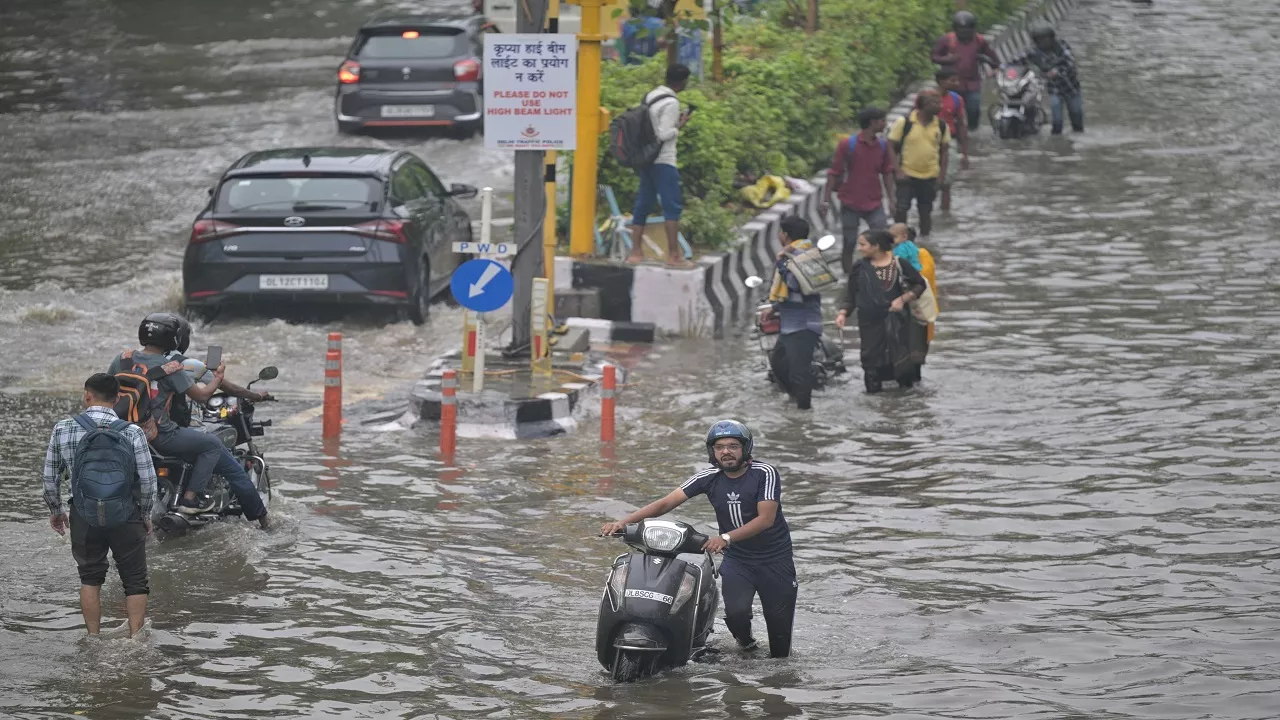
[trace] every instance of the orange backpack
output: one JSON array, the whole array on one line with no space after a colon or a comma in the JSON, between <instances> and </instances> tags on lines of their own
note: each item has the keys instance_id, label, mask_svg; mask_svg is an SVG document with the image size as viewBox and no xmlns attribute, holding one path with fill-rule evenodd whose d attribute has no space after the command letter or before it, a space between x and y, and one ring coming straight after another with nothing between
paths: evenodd
<instances>
[{"instance_id":1,"label":"orange backpack","mask_svg":"<svg viewBox=\"0 0 1280 720\"><path fill-rule=\"evenodd\" d=\"M152 403L151 384L160 380L176 371L181 371L181 363L172 362L149 369L145 364L134 362L129 370L116 373L115 377L120 385L119 395L113 409L119 418L142 428L148 441L154 440L158 433L159 415L153 411ZM126 351L120 357L124 362L132 361L133 351ZM172 399L171 394L161 413L167 413Z\"/></svg>"}]
</instances>

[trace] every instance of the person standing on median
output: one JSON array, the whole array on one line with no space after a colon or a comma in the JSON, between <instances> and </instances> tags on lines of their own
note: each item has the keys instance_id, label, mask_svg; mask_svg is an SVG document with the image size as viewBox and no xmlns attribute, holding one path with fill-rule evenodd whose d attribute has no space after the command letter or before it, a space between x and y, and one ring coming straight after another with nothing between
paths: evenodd
<instances>
[{"instance_id":1,"label":"person standing on median","mask_svg":"<svg viewBox=\"0 0 1280 720\"><path fill-rule=\"evenodd\" d=\"M646 219L655 202L660 199L668 248L667 264L678 267L694 267L684 257L679 244L679 225L682 209L682 201L679 172L677 166L677 144L679 132L689 120L690 111L682 112L677 95L685 89L691 72L685 64L675 64L667 67L664 85L657 87L645 96L644 103L648 108L654 133L662 145L655 161L649 166L636 168L640 183L632 216L631 236L632 244L627 263L644 262L643 237Z\"/></svg>"},{"instance_id":2,"label":"person standing on median","mask_svg":"<svg viewBox=\"0 0 1280 720\"><path fill-rule=\"evenodd\" d=\"M895 222L904 223L914 199L919 215L920 236L929 237L932 226L931 212L941 178L945 178L948 167L948 152L950 145L950 134L945 123L939 117L942 105L938 89L928 88L918 92L916 107L907 117L898 119L888 135L896 150L898 188Z\"/></svg>"},{"instance_id":3,"label":"person standing on median","mask_svg":"<svg viewBox=\"0 0 1280 720\"><path fill-rule=\"evenodd\" d=\"M821 213L825 219L829 210L831 197L834 187L841 206L842 252L842 266L847 276L853 264L860 222L866 222L868 229L884 229L889 226L884 204L885 196L891 209L897 206L894 177L895 162L892 149L887 141L879 137L886 127L886 112L879 108L867 106L859 114L858 119L861 130L837 146L824 188Z\"/></svg>"},{"instance_id":4,"label":"person standing on median","mask_svg":"<svg viewBox=\"0 0 1280 720\"><path fill-rule=\"evenodd\" d=\"M144 430L119 418L113 409L119 394L119 383L112 375L97 373L84 382L83 411L79 416L59 421L53 429L43 468L44 500L50 511L50 526L61 536L70 531L72 552L81 580L80 599L83 616L89 635L99 635L101 616L100 591L108 570L108 551L114 560L124 588L130 638L139 633L144 623L149 591L145 544L152 531L151 514L157 490L157 480ZM64 474L69 478L70 512L62 505L61 482Z\"/></svg>"},{"instance_id":5,"label":"person standing on median","mask_svg":"<svg viewBox=\"0 0 1280 720\"><path fill-rule=\"evenodd\" d=\"M985 38L976 32L977 18L973 13L961 10L953 16L952 31L945 34L938 40L932 52L931 61L937 65L954 67L960 76L960 92L965 102L969 131L976 130L980 123L983 74L983 64L989 65L986 74L992 73L1000 64L999 57Z\"/></svg>"}]
</instances>

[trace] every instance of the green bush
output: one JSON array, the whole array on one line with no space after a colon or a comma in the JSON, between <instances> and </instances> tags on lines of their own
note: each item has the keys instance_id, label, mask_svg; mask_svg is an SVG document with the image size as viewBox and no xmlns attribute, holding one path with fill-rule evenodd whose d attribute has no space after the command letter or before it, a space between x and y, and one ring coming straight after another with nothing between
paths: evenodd
<instances>
[{"instance_id":1,"label":"green bush","mask_svg":"<svg viewBox=\"0 0 1280 720\"><path fill-rule=\"evenodd\" d=\"M704 34L704 64L709 76L683 93L681 101L699 106L680 136L679 159L685 204L682 229L689 241L703 248L722 248L733 242L736 226L750 213L738 203L733 181L741 174L774 174L809 177L828 161L838 136L848 133L858 109L874 103L887 108L909 85L933 71L929 55L938 36L948 28L954 0L822 0L820 30L812 36L785 25L786 2L776 0L761 7L760 17L742 18L724 29L724 82L710 80L711 52L709 33ZM604 64L601 103L615 114L639 103L645 93L662 83L665 52L639 65ZM602 137L600 183L612 185L626 212L638 188L635 172L617 165L605 152L607 139ZM1023 0L970 0L969 5L985 28L996 23L1023 4Z\"/></svg>"}]
</instances>

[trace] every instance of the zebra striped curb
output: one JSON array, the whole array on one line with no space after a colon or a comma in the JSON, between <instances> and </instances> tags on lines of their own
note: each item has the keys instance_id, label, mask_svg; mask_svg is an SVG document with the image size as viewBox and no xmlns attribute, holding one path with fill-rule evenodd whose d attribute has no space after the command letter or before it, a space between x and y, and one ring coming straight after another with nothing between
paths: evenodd
<instances>
[{"instance_id":1,"label":"zebra striped curb","mask_svg":"<svg viewBox=\"0 0 1280 720\"><path fill-rule=\"evenodd\" d=\"M462 393L456 396L458 437L476 439L522 439L555 436L573 431L577 426L575 415L580 413L585 401L598 392L603 374L603 362L592 362L571 381L562 381L552 390L530 398L509 398L496 391L490 391L478 396ZM417 382L411 392L411 403L422 421L439 422L443 397L442 390L443 372L459 364L459 352L453 352L436 359L423 379ZM618 382L624 382L626 371L618 367Z\"/></svg>"}]
</instances>

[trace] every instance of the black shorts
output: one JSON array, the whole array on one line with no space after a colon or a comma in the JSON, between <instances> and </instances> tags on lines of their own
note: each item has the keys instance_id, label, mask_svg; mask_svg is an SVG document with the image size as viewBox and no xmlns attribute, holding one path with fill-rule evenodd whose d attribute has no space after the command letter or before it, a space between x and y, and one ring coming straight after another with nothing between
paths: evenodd
<instances>
[{"instance_id":1,"label":"black shorts","mask_svg":"<svg viewBox=\"0 0 1280 720\"><path fill-rule=\"evenodd\" d=\"M149 594L146 549L147 532L138 512L130 522L118 527L103 529L89 526L72 505L69 512L71 546L82 584L89 586L100 586L104 583L108 569L108 550L114 560L124 587L125 595Z\"/></svg>"},{"instance_id":2,"label":"black shorts","mask_svg":"<svg viewBox=\"0 0 1280 720\"><path fill-rule=\"evenodd\" d=\"M929 215L938 190L938 178L921 178L907 177L906 179L897 183L898 218L902 218L910 208L913 200L915 201L919 214Z\"/></svg>"}]
</instances>

